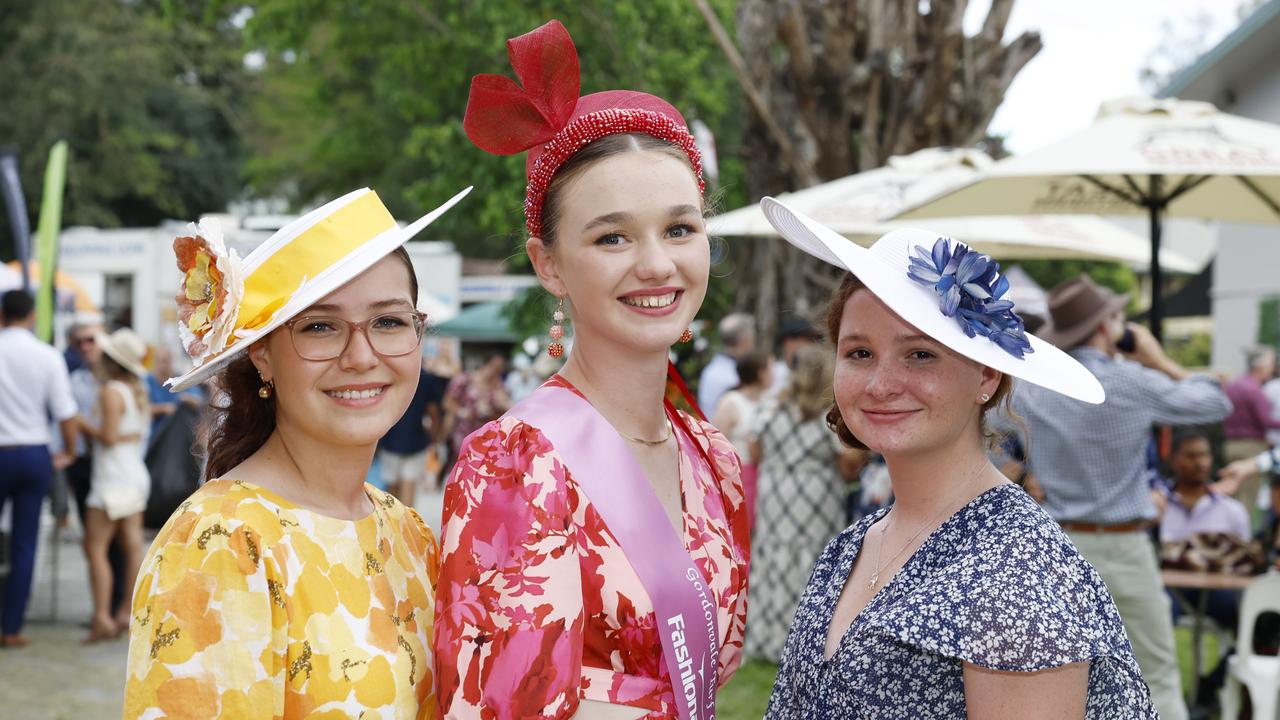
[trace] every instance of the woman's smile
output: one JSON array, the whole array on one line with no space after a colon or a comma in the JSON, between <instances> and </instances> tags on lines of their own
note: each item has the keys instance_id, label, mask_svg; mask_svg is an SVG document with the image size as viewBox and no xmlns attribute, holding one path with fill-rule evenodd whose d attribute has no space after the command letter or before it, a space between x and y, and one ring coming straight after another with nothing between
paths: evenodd
<instances>
[{"instance_id":1,"label":"woman's smile","mask_svg":"<svg viewBox=\"0 0 1280 720\"><path fill-rule=\"evenodd\" d=\"M907 419L913 417L920 410L914 409L862 409L861 413L871 423L882 425L893 424Z\"/></svg>"},{"instance_id":2,"label":"woman's smile","mask_svg":"<svg viewBox=\"0 0 1280 720\"><path fill-rule=\"evenodd\" d=\"M643 315L660 316L668 315L678 310L684 291L679 289L665 288L655 288L633 291L621 296L617 299L630 309Z\"/></svg>"},{"instance_id":3,"label":"woman's smile","mask_svg":"<svg viewBox=\"0 0 1280 720\"><path fill-rule=\"evenodd\" d=\"M367 383L356 385L351 385L325 390L324 393L342 407L353 408L364 408L376 405L385 397L384 392L391 385L382 383Z\"/></svg>"}]
</instances>

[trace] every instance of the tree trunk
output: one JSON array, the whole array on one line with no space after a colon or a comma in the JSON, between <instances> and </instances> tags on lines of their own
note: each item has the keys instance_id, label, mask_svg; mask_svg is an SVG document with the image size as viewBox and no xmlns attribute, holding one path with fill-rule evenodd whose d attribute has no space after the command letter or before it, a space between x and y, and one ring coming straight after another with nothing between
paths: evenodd
<instances>
[{"instance_id":1,"label":"tree trunk","mask_svg":"<svg viewBox=\"0 0 1280 720\"><path fill-rule=\"evenodd\" d=\"M1002 38L1015 0L993 0L980 32L966 37L962 26L967 0L740 0L736 18L736 60L743 68L738 77L754 108L744 139L748 189L752 198L793 190L879 167L890 157L934 146L971 146L980 141L1013 78L1042 48L1037 33L1025 33L1006 44ZM753 292L739 292L738 307L756 313L763 341L772 341L779 311L799 311L814 321L840 274L782 242L752 243L750 262ZM714 30L717 20L705 13Z\"/></svg>"}]
</instances>

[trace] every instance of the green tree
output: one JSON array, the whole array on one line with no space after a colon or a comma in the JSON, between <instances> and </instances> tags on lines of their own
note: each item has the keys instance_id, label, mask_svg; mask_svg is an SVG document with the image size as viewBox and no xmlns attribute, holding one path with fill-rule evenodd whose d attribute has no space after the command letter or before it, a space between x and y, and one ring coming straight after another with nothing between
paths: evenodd
<instances>
[{"instance_id":1,"label":"green tree","mask_svg":"<svg viewBox=\"0 0 1280 720\"><path fill-rule=\"evenodd\" d=\"M1136 273L1124 264L1112 262L1056 259L1054 260L1024 260L1015 262L1021 267L1042 287L1048 291L1063 281L1082 274L1086 274L1101 286L1106 287L1120 294L1129 295L1132 303L1136 297L1138 283Z\"/></svg>"},{"instance_id":2,"label":"green tree","mask_svg":"<svg viewBox=\"0 0 1280 720\"><path fill-rule=\"evenodd\" d=\"M479 73L511 74L504 41L558 17L573 35L581 58L583 93L620 88L644 90L664 97L688 116L697 116L718 132L723 180L735 205L746 200L742 185L743 163L736 149L743 122L738 89L719 50L709 42L697 11L685 0L523 2L519 0L451 0L392 3L336 2L321 0L256 0L246 28L250 42L265 53L261 92L255 101L249 176L257 194L284 194L300 204L312 203L366 184L375 188L394 214L405 219L430 209L465 185L474 184L478 191L431 229L432 235L455 241L466 256L523 259L524 156L493 157L473 147L461 128L471 77ZM729 9L731 0L719 0L718 5Z\"/></svg>"},{"instance_id":3,"label":"green tree","mask_svg":"<svg viewBox=\"0 0 1280 720\"><path fill-rule=\"evenodd\" d=\"M252 83L243 66L238 30L229 20L233 7L187 0L11 0L0 5L0 96L7 101L0 117L0 144L16 145L21 154L21 176L34 226L47 151L60 136L70 143L70 157L63 223L105 226L152 225L166 218L192 218L203 212L221 210L239 189L240 155L238 121L232 111ZM8 223L1 223L4 242L0 255L13 256Z\"/></svg>"}]
</instances>

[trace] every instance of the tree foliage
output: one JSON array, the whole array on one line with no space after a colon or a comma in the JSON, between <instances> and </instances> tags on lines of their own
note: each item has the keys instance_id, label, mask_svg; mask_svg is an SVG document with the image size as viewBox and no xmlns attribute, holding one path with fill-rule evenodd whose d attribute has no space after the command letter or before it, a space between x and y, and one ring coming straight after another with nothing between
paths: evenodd
<instances>
[{"instance_id":1,"label":"tree foliage","mask_svg":"<svg viewBox=\"0 0 1280 720\"><path fill-rule=\"evenodd\" d=\"M256 100L249 175L258 194L282 192L301 204L329 197L363 185L373 186L397 217L409 218L430 209L465 185L474 184L478 191L431 229L432 236L454 240L465 255L494 258L523 256L524 155L493 157L477 149L466 138L461 125L472 75L481 73L511 74L504 41L558 17L573 35L582 63L582 93L621 88L644 90L664 97L688 116L699 117L716 130L725 159L722 172L734 194L741 198L742 163L733 150L742 127L739 93L718 49L708 42L697 12L684 0L526 2L521 0L454 0L375 3L316 0L257 0L246 28L250 41L267 53L262 75L264 90Z\"/></svg>"},{"instance_id":2,"label":"tree foliage","mask_svg":"<svg viewBox=\"0 0 1280 720\"><path fill-rule=\"evenodd\" d=\"M21 160L21 177L33 226L38 209L48 149L60 136L71 145L64 211L64 225L153 225L166 218L186 218L224 208L240 187L237 107L252 83L242 68L239 32L220 11L221 4L178 0L11 0L0 5L0 98L4 98L4 111L0 113L0 144L17 146ZM6 244L10 241L8 223L0 223ZM11 255L11 250L0 247L0 255Z\"/></svg>"}]
</instances>

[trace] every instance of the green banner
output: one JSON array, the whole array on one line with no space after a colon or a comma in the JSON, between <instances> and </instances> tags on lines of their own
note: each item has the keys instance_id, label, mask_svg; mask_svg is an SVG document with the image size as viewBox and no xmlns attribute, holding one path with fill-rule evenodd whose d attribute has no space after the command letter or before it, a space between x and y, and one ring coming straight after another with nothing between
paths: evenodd
<instances>
[{"instance_id":1,"label":"green banner","mask_svg":"<svg viewBox=\"0 0 1280 720\"><path fill-rule=\"evenodd\" d=\"M66 140L59 140L51 149L45 175L44 190L37 230L37 255L41 277L36 298L36 335L46 342L52 342L55 289L55 275L57 266L58 247L68 151Z\"/></svg>"}]
</instances>

